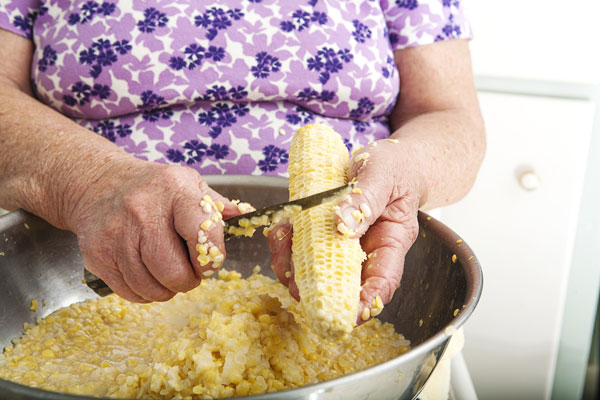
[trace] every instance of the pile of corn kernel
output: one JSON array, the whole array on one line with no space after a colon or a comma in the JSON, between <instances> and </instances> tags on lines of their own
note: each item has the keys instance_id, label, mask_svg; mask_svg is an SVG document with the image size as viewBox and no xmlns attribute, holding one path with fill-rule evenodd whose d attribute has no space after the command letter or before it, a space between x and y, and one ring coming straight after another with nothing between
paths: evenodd
<instances>
[{"instance_id":1,"label":"pile of corn kernel","mask_svg":"<svg viewBox=\"0 0 600 400\"><path fill-rule=\"evenodd\" d=\"M75 304L57 311L33 325L26 325L24 335L0 354L0 378L48 390L86 395L127 398L214 398L256 394L297 387L358 371L402 354L408 350L409 342L395 332L392 325L373 319L355 329L345 341L327 342L309 330L297 311L297 305L283 285L258 273L258 267L250 278L244 280L238 272L221 270L217 279L204 280L200 287L164 303L132 304L114 295Z\"/></svg>"}]
</instances>

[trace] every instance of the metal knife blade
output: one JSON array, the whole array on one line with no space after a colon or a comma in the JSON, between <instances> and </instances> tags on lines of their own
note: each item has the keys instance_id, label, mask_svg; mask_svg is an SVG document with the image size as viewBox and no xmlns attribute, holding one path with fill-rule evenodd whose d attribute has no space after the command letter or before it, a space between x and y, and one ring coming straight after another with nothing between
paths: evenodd
<instances>
[{"instance_id":1,"label":"metal knife blade","mask_svg":"<svg viewBox=\"0 0 600 400\"><path fill-rule=\"evenodd\" d=\"M332 201L336 198L344 195L351 191L356 185L355 181L333 189L296 200L270 206L245 214L223 220L225 224L224 229L226 233L229 227L240 227L239 222L243 219L250 220L254 217L264 219L262 216L267 216L268 225L273 222L278 213L287 209L287 216L292 216L297 212L311 208ZM88 287L101 297L105 297L113 292L111 288L101 279L84 268L84 281ZM233 236L225 233L226 238Z\"/></svg>"},{"instance_id":2,"label":"metal knife blade","mask_svg":"<svg viewBox=\"0 0 600 400\"><path fill-rule=\"evenodd\" d=\"M224 229L226 238L233 236L229 233L230 227L238 227L243 228L240 224L241 221L250 222L255 227L269 225L283 216L290 217L301 211L323 204L327 203L350 192L356 186L356 182L351 182L345 185L306 197L299 199L266 207L249 213L243 214L223 220L225 225Z\"/></svg>"}]
</instances>

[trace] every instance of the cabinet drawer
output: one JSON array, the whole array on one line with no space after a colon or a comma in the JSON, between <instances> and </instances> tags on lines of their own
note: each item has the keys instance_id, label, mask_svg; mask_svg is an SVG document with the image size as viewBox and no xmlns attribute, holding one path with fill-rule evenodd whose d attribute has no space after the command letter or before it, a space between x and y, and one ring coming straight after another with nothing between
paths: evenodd
<instances>
[{"instance_id":1,"label":"cabinet drawer","mask_svg":"<svg viewBox=\"0 0 600 400\"><path fill-rule=\"evenodd\" d=\"M544 399L549 397L555 362L565 295L594 111L594 103L574 100L485 93L479 93L487 131L487 155L472 191L458 204L442 208L440 214L442 221L463 236L478 256L484 272L484 287L482 299L474 315L466 327L465 357L481 399L510 398Z\"/></svg>"}]
</instances>

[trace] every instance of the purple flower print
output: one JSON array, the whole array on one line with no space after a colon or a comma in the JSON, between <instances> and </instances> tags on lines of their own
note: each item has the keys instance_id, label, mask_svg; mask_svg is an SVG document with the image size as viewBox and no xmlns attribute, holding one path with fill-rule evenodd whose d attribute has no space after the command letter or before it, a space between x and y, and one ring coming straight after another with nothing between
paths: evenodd
<instances>
[{"instance_id":1,"label":"purple flower print","mask_svg":"<svg viewBox=\"0 0 600 400\"><path fill-rule=\"evenodd\" d=\"M186 163L189 165L196 163L200 163L205 155L208 148L205 144L200 142L197 140L192 140L184 144L184 148L186 149L186 154L187 158Z\"/></svg>"},{"instance_id":2,"label":"purple flower print","mask_svg":"<svg viewBox=\"0 0 600 400\"><path fill-rule=\"evenodd\" d=\"M205 56L205 47L201 46L194 43L184 49L184 54L186 54L186 58L188 62L188 67L190 70L195 68L196 66L200 66Z\"/></svg>"},{"instance_id":3,"label":"purple flower print","mask_svg":"<svg viewBox=\"0 0 600 400\"><path fill-rule=\"evenodd\" d=\"M314 11L312 15L309 13L300 9L296 9L291 16L292 20L286 20L281 22L280 25L281 29L285 32L289 32L296 31L300 32L308 28L311 22L315 22L321 25L327 24L328 20L327 16L324 12Z\"/></svg>"},{"instance_id":4,"label":"purple flower print","mask_svg":"<svg viewBox=\"0 0 600 400\"><path fill-rule=\"evenodd\" d=\"M349 139L345 138L343 140L344 144L346 147L349 153L351 152L353 147L352 143Z\"/></svg>"},{"instance_id":5,"label":"purple flower print","mask_svg":"<svg viewBox=\"0 0 600 400\"><path fill-rule=\"evenodd\" d=\"M229 147L226 145L212 144L208 150L206 152L207 156L212 157L213 157L218 160L220 159L224 159L229 153Z\"/></svg>"},{"instance_id":6,"label":"purple flower print","mask_svg":"<svg viewBox=\"0 0 600 400\"><path fill-rule=\"evenodd\" d=\"M315 100L319 100L323 102L329 102L333 100L336 96L334 92L328 90L324 90L320 93L313 89L309 88L303 88L297 95L299 100L306 101Z\"/></svg>"},{"instance_id":7,"label":"purple flower print","mask_svg":"<svg viewBox=\"0 0 600 400\"><path fill-rule=\"evenodd\" d=\"M317 91L313 89L309 88L305 88L299 92L297 96L300 100L307 101L315 99L317 99L319 95Z\"/></svg>"},{"instance_id":8,"label":"purple flower print","mask_svg":"<svg viewBox=\"0 0 600 400\"><path fill-rule=\"evenodd\" d=\"M113 3L109 3L105 2L103 3L102 3L98 11L100 13L105 16L111 15L115 10L116 9L116 5Z\"/></svg>"},{"instance_id":9,"label":"purple flower print","mask_svg":"<svg viewBox=\"0 0 600 400\"><path fill-rule=\"evenodd\" d=\"M35 40L34 61L31 85L38 98L131 153L144 159L190 166L201 173L287 175L289 137L296 128L316 121L328 124L343 134L345 146L350 150L364 144L387 137L390 131L388 119L398 95L400 81L394 59L393 51L456 37L470 38L470 29L458 0L365 0L355 7L349 2L299 0L292 4L284 1L264 0L196 2L192 7L176 5L174 1L62 0L0 0L0 27ZM300 48L297 52L282 49L283 42ZM58 13L57 3L70 5ZM345 41L340 41L340 31L348 35ZM337 3L341 11L332 12ZM343 14L342 20L333 19Z\"/></svg>"},{"instance_id":10,"label":"purple flower print","mask_svg":"<svg viewBox=\"0 0 600 400\"><path fill-rule=\"evenodd\" d=\"M418 7L418 1L416 0L396 0L396 2L395 2L398 7L405 8L412 10Z\"/></svg>"},{"instance_id":11,"label":"purple flower print","mask_svg":"<svg viewBox=\"0 0 600 400\"><path fill-rule=\"evenodd\" d=\"M461 33L461 29L459 25L457 25L453 24L454 20L453 14L449 14L449 21L442 29L442 31L446 38L452 38L459 37Z\"/></svg>"},{"instance_id":12,"label":"purple flower print","mask_svg":"<svg viewBox=\"0 0 600 400\"><path fill-rule=\"evenodd\" d=\"M117 125L112 121L102 121L92 127L92 129L94 132L99 134L112 142L116 142L117 138L117 135L122 138L127 136L131 134L130 126L126 124L124 125L119 124Z\"/></svg>"},{"instance_id":13,"label":"purple flower print","mask_svg":"<svg viewBox=\"0 0 600 400\"><path fill-rule=\"evenodd\" d=\"M32 33L33 25L38 15L38 12L34 11L32 12L28 12L24 17L20 15L16 16L13 21L13 25L25 33L27 38L32 39ZM47 7L41 7L39 11L39 15L43 15L47 11Z\"/></svg>"},{"instance_id":14,"label":"purple flower print","mask_svg":"<svg viewBox=\"0 0 600 400\"><path fill-rule=\"evenodd\" d=\"M232 127L237 121L237 116L245 115L246 110L240 105L232 107L225 103L217 103L207 112L200 112L198 115L198 122L203 125L210 126L209 134L212 138L216 138L223 132L223 128Z\"/></svg>"},{"instance_id":15,"label":"purple flower print","mask_svg":"<svg viewBox=\"0 0 600 400\"><path fill-rule=\"evenodd\" d=\"M172 57L169 61L169 66L174 69L176 70L180 70L186 67L188 65L182 57Z\"/></svg>"},{"instance_id":16,"label":"purple flower print","mask_svg":"<svg viewBox=\"0 0 600 400\"><path fill-rule=\"evenodd\" d=\"M372 33L370 29L359 21L357 20L353 20L354 32L353 30L352 35L356 41L360 43L364 43L367 39L371 38Z\"/></svg>"},{"instance_id":17,"label":"purple flower print","mask_svg":"<svg viewBox=\"0 0 600 400\"><path fill-rule=\"evenodd\" d=\"M88 2L84 4L81 8L81 23L83 24L91 20L96 13L98 9L99 5L94 1L88 1Z\"/></svg>"},{"instance_id":18,"label":"purple flower print","mask_svg":"<svg viewBox=\"0 0 600 400\"><path fill-rule=\"evenodd\" d=\"M311 17L309 13L301 10L296 10L292 15L292 17L294 21L295 28L299 31L301 31L308 27L310 23Z\"/></svg>"},{"instance_id":19,"label":"purple flower print","mask_svg":"<svg viewBox=\"0 0 600 400\"><path fill-rule=\"evenodd\" d=\"M185 161L185 157L181 151L176 149L168 149L167 152L167 159L174 163L180 163L183 161Z\"/></svg>"},{"instance_id":20,"label":"purple flower print","mask_svg":"<svg viewBox=\"0 0 600 400\"><path fill-rule=\"evenodd\" d=\"M291 113L286 115L286 119L288 123L296 125L299 124L303 124L305 125L309 123L314 120L314 116L311 112L300 107L296 107L296 113Z\"/></svg>"},{"instance_id":21,"label":"purple flower print","mask_svg":"<svg viewBox=\"0 0 600 400\"><path fill-rule=\"evenodd\" d=\"M235 104L231 109L236 116L242 117L248 114L250 111L246 104L245 103L241 103L239 104Z\"/></svg>"},{"instance_id":22,"label":"purple flower print","mask_svg":"<svg viewBox=\"0 0 600 400\"><path fill-rule=\"evenodd\" d=\"M90 74L93 78L97 78L102 73L102 67L110 66L118 61L118 56L113 49L114 48L120 55L124 55L130 51L132 47L127 40L115 41L112 45L109 40L100 38L92 43L92 45L87 49L82 50L79 54L79 63L86 65L91 65Z\"/></svg>"},{"instance_id":23,"label":"purple flower print","mask_svg":"<svg viewBox=\"0 0 600 400\"><path fill-rule=\"evenodd\" d=\"M444 7L449 7L453 6L457 8L460 6L460 2L457 0L442 0L442 3Z\"/></svg>"},{"instance_id":24,"label":"purple flower print","mask_svg":"<svg viewBox=\"0 0 600 400\"><path fill-rule=\"evenodd\" d=\"M111 91L108 85L94 84L93 88L90 94L93 96L99 97L101 99L106 99L110 96Z\"/></svg>"},{"instance_id":25,"label":"purple flower print","mask_svg":"<svg viewBox=\"0 0 600 400\"><path fill-rule=\"evenodd\" d=\"M213 110L212 109L208 112L200 112L198 115L198 121L200 124L209 126L213 124L216 120Z\"/></svg>"},{"instance_id":26,"label":"purple flower print","mask_svg":"<svg viewBox=\"0 0 600 400\"><path fill-rule=\"evenodd\" d=\"M313 22L317 22L318 24L322 25L326 24L328 20L327 16L325 12L321 12L315 11L311 17L311 21Z\"/></svg>"},{"instance_id":27,"label":"purple flower print","mask_svg":"<svg viewBox=\"0 0 600 400\"><path fill-rule=\"evenodd\" d=\"M82 5L79 12L70 14L68 20L69 25L85 24L92 20L96 16L102 16L106 17L112 14L116 9L116 4L107 2L99 3L95 1L89 1Z\"/></svg>"},{"instance_id":28,"label":"purple flower print","mask_svg":"<svg viewBox=\"0 0 600 400\"><path fill-rule=\"evenodd\" d=\"M238 100L242 99L248 95L248 93L244 88L244 87L238 85L238 87L237 88L233 87L229 89L229 93L231 97L232 98Z\"/></svg>"},{"instance_id":29,"label":"purple flower print","mask_svg":"<svg viewBox=\"0 0 600 400\"><path fill-rule=\"evenodd\" d=\"M353 120L352 122L357 132L364 132L368 126L369 124L366 122L359 121Z\"/></svg>"},{"instance_id":30,"label":"purple flower print","mask_svg":"<svg viewBox=\"0 0 600 400\"><path fill-rule=\"evenodd\" d=\"M223 8L217 7L210 7L205 13L195 16L194 23L197 27L203 28L207 30L206 35L205 35L207 39L212 40L218 35L219 31L227 29L232 26L232 20L240 20L245 14L239 9L227 10L226 12Z\"/></svg>"},{"instance_id":31,"label":"purple flower print","mask_svg":"<svg viewBox=\"0 0 600 400\"><path fill-rule=\"evenodd\" d=\"M118 135L118 136L123 138L124 137L131 135L132 131L131 127L129 124L125 124L121 125L121 124L116 127L116 132Z\"/></svg>"},{"instance_id":32,"label":"purple flower print","mask_svg":"<svg viewBox=\"0 0 600 400\"><path fill-rule=\"evenodd\" d=\"M163 107L166 103L163 96L159 96L150 90L146 90L141 95L142 105L137 106L138 110L142 110L142 116L145 121L151 122L155 122L161 119L165 120L170 118L173 114L171 107Z\"/></svg>"},{"instance_id":33,"label":"purple flower print","mask_svg":"<svg viewBox=\"0 0 600 400\"><path fill-rule=\"evenodd\" d=\"M228 111L220 113L217 118L216 123L221 127L229 127L233 125L237 120L236 118L232 112L228 110Z\"/></svg>"},{"instance_id":34,"label":"purple flower print","mask_svg":"<svg viewBox=\"0 0 600 400\"><path fill-rule=\"evenodd\" d=\"M132 46L130 45L128 40L120 40L122 41L117 41L112 44L114 48L119 54L123 55L129 52L132 48Z\"/></svg>"},{"instance_id":35,"label":"purple flower print","mask_svg":"<svg viewBox=\"0 0 600 400\"><path fill-rule=\"evenodd\" d=\"M270 172L276 170L280 164L287 164L288 160L288 153L283 149L275 146L271 144L263 148L264 159L258 162L259 169L264 172Z\"/></svg>"},{"instance_id":36,"label":"purple flower print","mask_svg":"<svg viewBox=\"0 0 600 400\"><path fill-rule=\"evenodd\" d=\"M203 100L209 101L214 100L227 100L229 99L228 92L225 86L214 85L213 87L207 90L203 98Z\"/></svg>"},{"instance_id":37,"label":"purple flower print","mask_svg":"<svg viewBox=\"0 0 600 400\"><path fill-rule=\"evenodd\" d=\"M164 27L169 20L165 13L161 12L157 10L153 7L149 8L146 8L144 12L144 20L138 21L137 26L140 31L144 33L150 33L154 32L157 27Z\"/></svg>"},{"instance_id":38,"label":"purple flower print","mask_svg":"<svg viewBox=\"0 0 600 400\"><path fill-rule=\"evenodd\" d=\"M206 59L211 59L215 62L220 61L225 57L225 50L223 47L209 46L208 50L202 46L195 43L192 43L184 49L185 59L179 56L170 57L169 66L177 71L185 68L192 70L202 65L203 61Z\"/></svg>"},{"instance_id":39,"label":"purple flower print","mask_svg":"<svg viewBox=\"0 0 600 400\"><path fill-rule=\"evenodd\" d=\"M220 61L225 57L225 50L223 47L209 46L209 48L206 53L206 58L211 59L215 62Z\"/></svg>"},{"instance_id":40,"label":"purple flower print","mask_svg":"<svg viewBox=\"0 0 600 400\"><path fill-rule=\"evenodd\" d=\"M51 48L49 44L44 47L42 58L38 61L38 67L40 71L46 71L47 68L55 64L57 58L57 54L56 51Z\"/></svg>"},{"instance_id":41,"label":"purple flower print","mask_svg":"<svg viewBox=\"0 0 600 400\"><path fill-rule=\"evenodd\" d=\"M278 58L270 55L263 51L264 52L259 52L256 56L257 65L252 67L251 71L254 77L259 78L267 78L271 72L278 72L281 67L281 64Z\"/></svg>"},{"instance_id":42,"label":"purple flower print","mask_svg":"<svg viewBox=\"0 0 600 400\"><path fill-rule=\"evenodd\" d=\"M353 118L358 118L362 115L371 113L372 112L374 108L374 104L369 98L365 97L364 97L360 99L359 98L359 103L357 108L350 111L350 117Z\"/></svg>"},{"instance_id":43,"label":"purple flower print","mask_svg":"<svg viewBox=\"0 0 600 400\"><path fill-rule=\"evenodd\" d=\"M396 69L396 66L393 58L389 56L388 56L386 60L386 65L382 67L381 66L381 71L384 78L389 78L393 77Z\"/></svg>"},{"instance_id":44,"label":"purple flower print","mask_svg":"<svg viewBox=\"0 0 600 400\"><path fill-rule=\"evenodd\" d=\"M326 84L329 80L332 74L337 73L343 69L343 62L348 63L353 57L349 49L340 50L336 52L334 49L327 47L322 47L317 53L316 57L309 57L307 60L307 66L309 70L320 71L319 80L322 84Z\"/></svg>"},{"instance_id":45,"label":"purple flower print","mask_svg":"<svg viewBox=\"0 0 600 400\"><path fill-rule=\"evenodd\" d=\"M103 100L108 98L112 92L108 85L94 84L93 88L81 81L79 81L71 86L71 94L63 94L63 101L71 107L76 105L83 106L90 102L91 97L95 97Z\"/></svg>"},{"instance_id":46,"label":"purple flower print","mask_svg":"<svg viewBox=\"0 0 600 400\"><path fill-rule=\"evenodd\" d=\"M285 32L292 32L295 28L293 22L289 21L282 21L280 24L281 29Z\"/></svg>"}]
</instances>

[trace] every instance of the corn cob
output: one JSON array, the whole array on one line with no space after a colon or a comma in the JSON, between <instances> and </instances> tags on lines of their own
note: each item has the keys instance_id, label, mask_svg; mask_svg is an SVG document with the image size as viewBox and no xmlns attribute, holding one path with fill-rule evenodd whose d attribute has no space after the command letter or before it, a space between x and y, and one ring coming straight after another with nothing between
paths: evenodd
<instances>
[{"instance_id":1,"label":"corn cob","mask_svg":"<svg viewBox=\"0 0 600 400\"><path fill-rule=\"evenodd\" d=\"M335 203L331 202L301 212L292 219L294 234L292 240L292 255L294 267L295 280L299 290L301 311L314 331L325 338L334 339L344 336L351 332L355 325L358 312L360 292L361 265L366 257L358 240L341 235L335 225ZM289 172L290 182L289 186L290 200L301 198L342 185L347 183L347 170L349 163L348 152L340 136L330 128L323 125L316 124L303 127L293 137L290 145Z\"/></svg>"}]
</instances>

